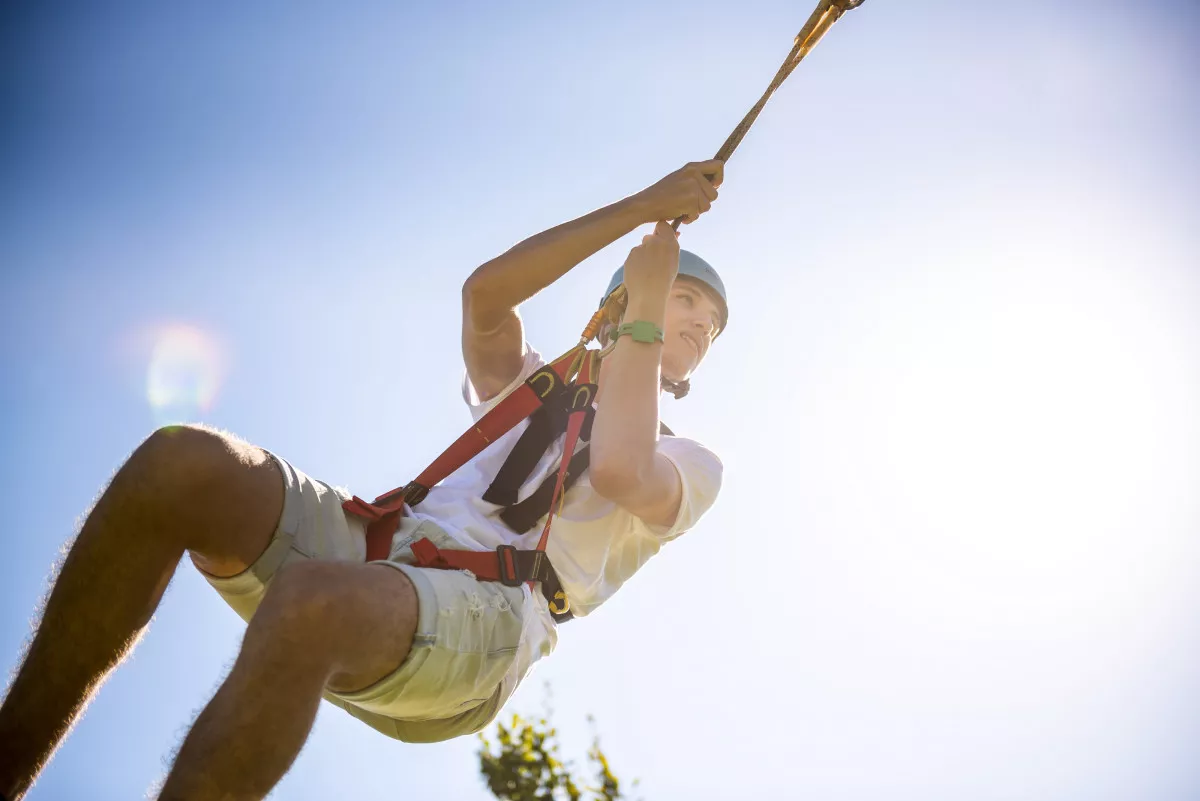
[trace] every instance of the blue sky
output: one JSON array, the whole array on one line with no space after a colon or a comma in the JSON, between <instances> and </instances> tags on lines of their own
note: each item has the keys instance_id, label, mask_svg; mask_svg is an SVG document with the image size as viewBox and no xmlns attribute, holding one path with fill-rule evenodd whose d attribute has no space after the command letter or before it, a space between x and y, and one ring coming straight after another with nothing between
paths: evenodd
<instances>
[{"instance_id":1,"label":"blue sky","mask_svg":"<svg viewBox=\"0 0 1200 801\"><path fill-rule=\"evenodd\" d=\"M1200 92L1200 12L1187 0L982 3L873 0L841 22L777 95L733 159L718 204L683 240L725 275L732 321L683 402L665 401L667 424L710 445L726 462L724 494L700 527L670 546L595 616L563 628L559 649L512 701L512 711L540 711L547 680L569 752L582 759L592 712L618 775L639 778L645 799L1190 799L1200 794L1193 744L1200 738L1200 416ZM812 6L769 1L700 3L443 4L193 3L28 4L3 11L0 149L0 443L0 477L10 497L0 609L0 664L13 666L56 554L99 489L138 442L167 418L202 419L276 451L310 474L370 496L406 481L463 428L458 289L471 269L528 235L636 191L686 161L710 157L765 86ZM240 643L241 623L185 562L136 656L111 680L29 798L139 798L221 679ZM484 799L469 739L429 747L396 744L329 707L275 797ZM526 306L527 332L543 352L567 348L634 236L598 254ZM209 403L156 408L147 387L151 373L212 394Z\"/></svg>"}]
</instances>

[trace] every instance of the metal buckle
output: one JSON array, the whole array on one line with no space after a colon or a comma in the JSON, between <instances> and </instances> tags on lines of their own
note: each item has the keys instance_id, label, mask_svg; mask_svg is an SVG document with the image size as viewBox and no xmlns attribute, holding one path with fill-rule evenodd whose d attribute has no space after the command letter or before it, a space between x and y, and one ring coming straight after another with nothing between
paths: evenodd
<instances>
[{"instance_id":1,"label":"metal buckle","mask_svg":"<svg viewBox=\"0 0 1200 801\"><path fill-rule=\"evenodd\" d=\"M501 544L496 549L499 567L499 583L509 587L520 587L522 582L518 574L517 550L514 546Z\"/></svg>"}]
</instances>

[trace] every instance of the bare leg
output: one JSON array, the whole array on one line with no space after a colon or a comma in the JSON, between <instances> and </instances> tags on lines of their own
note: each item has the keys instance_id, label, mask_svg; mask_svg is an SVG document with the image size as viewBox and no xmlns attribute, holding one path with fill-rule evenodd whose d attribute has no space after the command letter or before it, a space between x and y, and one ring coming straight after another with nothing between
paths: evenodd
<instances>
[{"instance_id":1,"label":"bare leg","mask_svg":"<svg viewBox=\"0 0 1200 801\"><path fill-rule=\"evenodd\" d=\"M282 483L274 463L262 451L228 441L209 431L177 426L154 433L125 463L91 512L70 551L46 603L42 620L0 709L0 794L15 801L27 791L110 673L130 654L145 631L185 548L198 548L209 554L261 552L268 543L282 508Z\"/></svg>"},{"instance_id":2,"label":"bare leg","mask_svg":"<svg viewBox=\"0 0 1200 801\"><path fill-rule=\"evenodd\" d=\"M406 576L387 566L338 563L302 562L281 569L247 629L241 652L228 678L199 717L184 742L159 801L205 801L209 799L262 799L288 771L310 733L324 687L347 691L369 686L395 670L409 653L417 621L417 594Z\"/></svg>"}]
</instances>

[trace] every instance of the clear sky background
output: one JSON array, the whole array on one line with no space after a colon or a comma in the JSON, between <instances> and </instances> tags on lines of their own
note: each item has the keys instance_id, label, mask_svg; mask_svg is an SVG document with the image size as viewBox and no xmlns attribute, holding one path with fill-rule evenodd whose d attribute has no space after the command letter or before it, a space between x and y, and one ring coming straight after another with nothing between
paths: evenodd
<instances>
[{"instance_id":1,"label":"clear sky background","mask_svg":"<svg viewBox=\"0 0 1200 801\"><path fill-rule=\"evenodd\" d=\"M731 296L731 323L683 401L664 400L665 421L723 456L726 487L703 524L666 549L596 615L563 627L559 648L510 703L510 711L540 712L548 681L569 756L583 761L591 712L616 772L650 801L752 798L846 800L1184 801L1200 797L1200 163L1200 10L1192 0L870 1L841 22L777 95L729 165L720 201L682 240L722 270ZM13 667L58 551L113 470L161 422L203 419L280 453L306 472L369 497L408 480L469 423L459 397L459 286L473 268L526 236L634 192L688 161L710 157L766 85L813 5L775 0L728 3L267 3L5 4L0 77L0 485L7 491L0 588L0 666ZM137 799L151 784L235 657L244 626L185 561L137 655L111 680L29 798ZM392 742L326 704L303 754L274 796L283 799L485 799L469 738L428 747ZM583 264L524 308L530 340L547 354L568 348L634 236Z\"/></svg>"}]
</instances>

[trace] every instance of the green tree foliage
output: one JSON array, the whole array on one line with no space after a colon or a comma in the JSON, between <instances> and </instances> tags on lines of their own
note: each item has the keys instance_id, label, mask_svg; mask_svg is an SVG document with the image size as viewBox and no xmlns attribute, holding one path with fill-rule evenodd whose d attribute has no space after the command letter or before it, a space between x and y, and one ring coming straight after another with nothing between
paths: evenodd
<instances>
[{"instance_id":1,"label":"green tree foliage","mask_svg":"<svg viewBox=\"0 0 1200 801\"><path fill-rule=\"evenodd\" d=\"M572 775L570 764L561 760L557 731L544 719L530 720L514 714L510 724L497 723L491 737L481 734L479 751L480 769L491 793L501 801L628 801L628 796L621 794L619 781L612 771L596 737L587 754L595 779L593 784Z\"/></svg>"}]
</instances>

